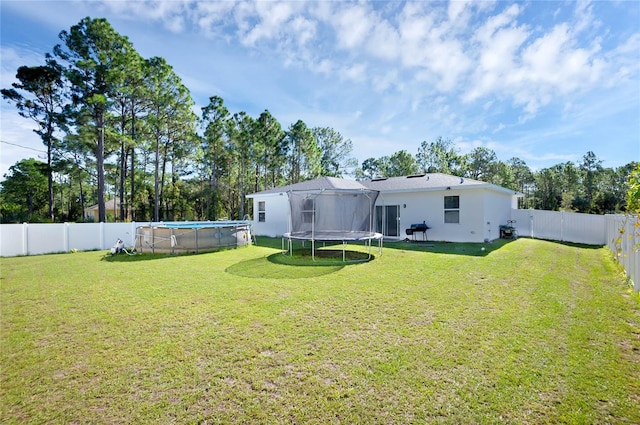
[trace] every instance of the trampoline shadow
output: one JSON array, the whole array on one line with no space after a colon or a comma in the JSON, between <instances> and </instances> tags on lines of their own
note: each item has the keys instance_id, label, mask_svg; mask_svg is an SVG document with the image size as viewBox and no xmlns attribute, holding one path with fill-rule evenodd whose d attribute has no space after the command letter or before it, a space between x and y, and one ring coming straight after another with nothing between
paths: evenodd
<instances>
[{"instance_id":1,"label":"trampoline shadow","mask_svg":"<svg viewBox=\"0 0 640 425\"><path fill-rule=\"evenodd\" d=\"M326 264L319 263L308 264L285 262L287 260L279 257L286 257L278 252L265 257L252 259L239 262L227 268L225 272L235 275L248 278L269 279L301 279L318 277L334 273L344 268L347 264Z\"/></svg>"}]
</instances>

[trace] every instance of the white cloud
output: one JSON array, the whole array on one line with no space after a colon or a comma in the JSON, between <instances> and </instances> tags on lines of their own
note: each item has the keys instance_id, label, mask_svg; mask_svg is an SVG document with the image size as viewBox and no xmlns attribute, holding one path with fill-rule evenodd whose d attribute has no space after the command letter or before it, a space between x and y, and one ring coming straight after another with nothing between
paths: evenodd
<instances>
[{"instance_id":1,"label":"white cloud","mask_svg":"<svg viewBox=\"0 0 640 425\"><path fill-rule=\"evenodd\" d=\"M315 37L317 24L313 21L305 18L301 16L296 16L290 23L289 28L291 29L292 35L299 44L303 45L309 43Z\"/></svg>"},{"instance_id":2,"label":"white cloud","mask_svg":"<svg viewBox=\"0 0 640 425\"><path fill-rule=\"evenodd\" d=\"M401 46L399 34L388 21L381 20L376 23L373 28L369 37L367 49L374 57L389 61L394 61L399 57Z\"/></svg>"},{"instance_id":3,"label":"white cloud","mask_svg":"<svg viewBox=\"0 0 640 425\"><path fill-rule=\"evenodd\" d=\"M375 76L372 78L372 82L374 89L378 92L383 92L397 85L401 85L398 75L398 71L394 69L391 69L384 74Z\"/></svg>"},{"instance_id":4,"label":"white cloud","mask_svg":"<svg viewBox=\"0 0 640 425\"><path fill-rule=\"evenodd\" d=\"M515 20L520 12L518 5L512 5L500 14L492 17L476 30L472 40L480 44L476 59L476 70L464 96L464 101L471 102L490 93L502 90L507 83L506 79L516 70L517 52L528 36L527 29L523 26L517 26Z\"/></svg>"},{"instance_id":5,"label":"white cloud","mask_svg":"<svg viewBox=\"0 0 640 425\"><path fill-rule=\"evenodd\" d=\"M629 81L633 79L637 80L640 76L640 62L638 59L640 56L640 33L633 33L624 42L603 56L605 61L610 64L609 70L610 74L606 82L610 85L622 83Z\"/></svg>"},{"instance_id":6,"label":"white cloud","mask_svg":"<svg viewBox=\"0 0 640 425\"><path fill-rule=\"evenodd\" d=\"M343 68L340 75L342 80L347 80L357 82L362 82L366 80L367 65L363 63L357 63L350 66Z\"/></svg>"},{"instance_id":7,"label":"white cloud","mask_svg":"<svg viewBox=\"0 0 640 425\"><path fill-rule=\"evenodd\" d=\"M586 44L579 37L579 32L596 24L593 19L590 6L586 3L581 2L576 4L575 21L559 23L549 29L537 28L534 32L528 26L517 22L523 10L516 4L510 6L497 15L486 20L476 31L474 37L480 48L477 55L477 68L462 98L468 103L484 97L495 97L511 100L514 105L522 108L521 122L525 122L535 116L540 108L558 99L575 93L588 91L602 82L608 66L601 53L600 38L590 38Z\"/></svg>"},{"instance_id":8,"label":"white cloud","mask_svg":"<svg viewBox=\"0 0 640 425\"><path fill-rule=\"evenodd\" d=\"M460 0L458 1L450 1L449 3L447 12L449 21L454 22L467 23L465 22L468 20L467 9L471 2Z\"/></svg>"},{"instance_id":9,"label":"white cloud","mask_svg":"<svg viewBox=\"0 0 640 425\"><path fill-rule=\"evenodd\" d=\"M342 8L334 14L332 18L336 31L336 36L339 47L350 50L362 46L369 35L374 25L375 20L369 7L363 4L353 4L355 5L342 6Z\"/></svg>"},{"instance_id":10,"label":"white cloud","mask_svg":"<svg viewBox=\"0 0 640 425\"><path fill-rule=\"evenodd\" d=\"M249 28L245 34L241 34L241 42L246 45L253 46L257 42L263 39L272 39L282 34L285 24L293 14L293 10L292 3L284 2L273 2L260 1L253 3L255 8L251 14L255 16L258 21L256 24Z\"/></svg>"},{"instance_id":11,"label":"white cloud","mask_svg":"<svg viewBox=\"0 0 640 425\"><path fill-rule=\"evenodd\" d=\"M334 72L335 66L331 61L327 59L323 59L315 66L311 69L319 73L327 75L328 75Z\"/></svg>"},{"instance_id":12,"label":"white cloud","mask_svg":"<svg viewBox=\"0 0 640 425\"><path fill-rule=\"evenodd\" d=\"M220 1L218 2L197 2L194 11L194 19L197 28L209 37L216 35L224 36L220 27L224 27L225 22L225 17L229 16L235 5L232 1Z\"/></svg>"},{"instance_id":13,"label":"white cloud","mask_svg":"<svg viewBox=\"0 0 640 425\"><path fill-rule=\"evenodd\" d=\"M103 1L98 5L114 13L132 20L145 19L160 22L166 28L174 33L180 33L184 31L191 17L189 14L190 4L190 0L174 0L170 1L158 0L153 0L149 1Z\"/></svg>"},{"instance_id":14,"label":"white cloud","mask_svg":"<svg viewBox=\"0 0 640 425\"><path fill-rule=\"evenodd\" d=\"M456 38L457 32L455 25L460 22L438 21L439 17L436 12L430 12L423 4L407 3L399 18L399 27L400 39L399 46L402 63L406 68L415 69L415 77L417 81L427 82L437 90L447 92L454 90L459 84L461 79L470 69L471 63L465 50L462 41Z\"/></svg>"}]
</instances>

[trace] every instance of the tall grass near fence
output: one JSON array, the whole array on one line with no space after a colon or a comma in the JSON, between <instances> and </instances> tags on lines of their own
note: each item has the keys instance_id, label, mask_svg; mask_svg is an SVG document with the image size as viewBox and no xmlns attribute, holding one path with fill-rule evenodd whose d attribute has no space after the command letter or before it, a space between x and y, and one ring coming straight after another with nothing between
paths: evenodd
<instances>
[{"instance_id":1,"label":"tall grass near fence","mask_svg":"<svg viewBox=\"0 0 640 425\"><path fill-rule=\"evenodd\" d=\"M251 247L202 255L109 257L97 252L0 259L2 310L0 396L0 412L5 423L446 423L640 423L640 310L637 296L629 292L623 276L605 248L574 246L529 239L487 244L392 244L370 263L306 267L273 261L279 250L267 247Z\"/></svg>"}]
</instances>

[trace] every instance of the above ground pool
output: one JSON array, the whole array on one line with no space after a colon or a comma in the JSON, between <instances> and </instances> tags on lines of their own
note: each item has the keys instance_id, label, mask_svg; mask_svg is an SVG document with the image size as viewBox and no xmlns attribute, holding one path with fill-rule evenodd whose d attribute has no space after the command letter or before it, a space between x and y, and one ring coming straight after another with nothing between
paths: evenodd
<instances>
[{"instance_id":1,"label":"above ground pool","mask_svg":"<svg viewBox=\"0 0 640 425\"><path fill-rule=\"evenodd\" d=\"M138 227L136 231L135 250L139 253L164 253L171 254L208 252L225 248L232 248L249 244L251 240L250 225L248 221L217 221L210 222L164 223Z\"/></svg>"}]
</instances>

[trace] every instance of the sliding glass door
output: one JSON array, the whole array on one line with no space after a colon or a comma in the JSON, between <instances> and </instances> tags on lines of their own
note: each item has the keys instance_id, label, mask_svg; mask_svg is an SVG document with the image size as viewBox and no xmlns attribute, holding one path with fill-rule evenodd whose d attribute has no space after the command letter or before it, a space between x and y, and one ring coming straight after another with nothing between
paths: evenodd
<instances>
[{"instance_id":1,"label":"sliding glass door","mask_svg":"<svg viewBox=\"0 0 640 425\"><path fill-rule=\"evenodd\" d=\"M399 214L400 210L399 205L386 205L384 206L376 206L376 231L383 234L384 236L393 237L399 237Z\"/></svg>"}]
</instances>

